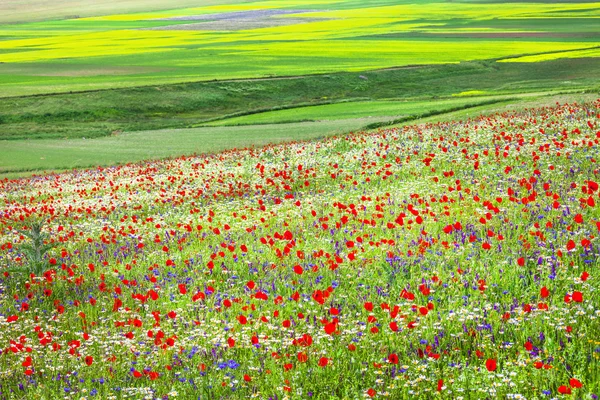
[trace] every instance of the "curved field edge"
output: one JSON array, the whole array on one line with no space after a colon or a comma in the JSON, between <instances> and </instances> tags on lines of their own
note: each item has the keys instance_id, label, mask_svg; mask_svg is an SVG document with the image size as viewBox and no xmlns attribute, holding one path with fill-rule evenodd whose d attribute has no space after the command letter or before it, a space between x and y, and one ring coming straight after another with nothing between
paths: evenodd
<instances>
[{"instance_id":1,"label":"curved field edge","mask_svg":"<svg viewBox=\"0 0 600 400\"><path fill-rule=\"evenodd\" d=\"M516 109L538 105L550 105L558 102L591 100L597 95L593 94L571 94L523 95L515 97L486 100L465 98L462 107L441 110L437 110L433 101L430 113L420 113L397 120L385 118L374 126L373 122L360 118L327 121L283 123L268 125L253 125L192 128L148 131L125 133L106 138L94 139L73 139L15 140L0 142L4 151L0 153L0 177L12 179L46 172L103 166L120 165L152 159L159 159L196 154L209 154L225 150L247 147L259 147L281 142L295 142L309 140L316 140L330 136L337 136L352 132L397 124L414 124L423 121L441 121L481 113L495 112L506 107Z\"/></svg>"}]
</instances>

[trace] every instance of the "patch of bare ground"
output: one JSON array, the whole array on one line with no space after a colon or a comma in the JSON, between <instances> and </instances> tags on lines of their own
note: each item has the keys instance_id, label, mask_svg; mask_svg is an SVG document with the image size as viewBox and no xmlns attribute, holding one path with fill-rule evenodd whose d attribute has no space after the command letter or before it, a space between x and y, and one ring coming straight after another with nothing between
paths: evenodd
<instances>
[{"instance_id":1,"label":"patch of bare ground","mask_svg":"<svg viewBox=\"0 0 600 400\"><path fill-rule=\"evenodd\" d=\"M221 31L230 31L247 30L292 25L318 21L325 21L330 19L324 18L304 18L300 17L280 18L286 15L300 15L322 10L310 10L306 9L300 10L268 9L266 10L255 10L235 12L195 15L165 18L157 19L163 21L194 21L188 24L182 24L165 26L150 28L145 28L151 30L178 30Z\"/></svg>"},{"instance_id":2,"label":"patch of bare ground","mask_svg":"<svg viewBox=\"0 0 600 400\"><path fill-rule=\"evenodd\" d=\"M151 30L164 30L173 31L177 30L216 31L231 31L248 30L273 27L293 25L312 22L330 20L326 18L270 18L261 20L235 19L214 21L210 21L199 23L185 24L148 28Z\"/></svg>"}]
</instances>

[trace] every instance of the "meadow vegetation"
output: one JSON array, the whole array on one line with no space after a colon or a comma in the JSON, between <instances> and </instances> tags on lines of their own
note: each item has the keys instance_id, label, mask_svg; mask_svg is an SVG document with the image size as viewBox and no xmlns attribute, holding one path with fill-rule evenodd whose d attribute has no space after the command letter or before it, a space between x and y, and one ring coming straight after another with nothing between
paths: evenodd
<instances>
[{"instance_id":1,"label":"meadow vegetation","mask_svg":"<svg viewBox=\"0 0 600 400\"><path fill-rule=\"evenodd\" d=\"M7 0L0 3L0 399L240 399L414 398L419 399L597 399L600 394L600 297L599 293L600 173L598 162L600 139L600 3L581 1L411 0L221 0L71 1Z\"/></svg>"},{"instance_id":2,"label":"meadow vegetation","mask_svg":"<svg viewBox=\"0 0 600 400\"><path fill-rule=\"evenodd\" d=\"M0 307L0 341L6 350L0 360L0 395L9 398L225 398L296 399L363 398L576 398L595 399L600 389L599 361L600 309L597 238L600 227L597 147L600 143L600 100L477 116L459 121L436 122L214 154L75 171L0 183ZM34 230L38 220L50 245L41 272L24 277L19 271L33 262L22 248L32 242L21 232Z\"/></svg>"}]
</instances>

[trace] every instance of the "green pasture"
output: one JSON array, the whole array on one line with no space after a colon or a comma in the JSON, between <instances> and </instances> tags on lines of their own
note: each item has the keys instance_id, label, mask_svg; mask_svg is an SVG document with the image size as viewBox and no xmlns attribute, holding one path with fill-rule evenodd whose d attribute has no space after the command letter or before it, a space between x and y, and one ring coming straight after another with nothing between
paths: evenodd
<instances>
[{"instance_id":1,"label":"green pasture","mask_svg":"<svg viewBox=\"0 0 600 400\"><path fill-rule=\"evenodd\" d=\"M339 120L360 116L367 121L373 119L393 119L418 114L425 114L436 110L441 111L479 102L494 100L501 101L502 96L486 96L479 98L462 98L421 101L397 101L392 100L382 101L367 101L345 102L308 107L301 107L260 113L221 120L205 124L209 126L244 125L267 124L304 121Z\"/></svg>"},{"instance_id":2,"label":"green pasture","mask_svg":"<svg viewBox=\"0 0 600 400\"><path fill-rule=\"evenodd\" d=\"M389 121L388 117L365 118L364 117L304 122L187 128L185 129L167 129L122 133L112 136L93 139L76 138L67 139L9 140L0 141L0 177L11 178L51 171L131 163L151 159L158 159L183 155L210 153L236 148L262 146L274 143L316 139L361 130L366 124ZM472 117L484 113L489 113L534 106L551 105L557 102L594 100L598 94L542 95L532 95L510 98L501 98L459 99L448 101L448 109L438 108L438 112L420 119L412 120L406 117L407 123L431 122ZM420 108L415 117L426 114L421 112L426 107ZM429 110L438 103L432 101Z\"/></svg>"},{"instance_id":3,"label":"green pasture","mask_svg":"<svg viewBox=\"0 0 600 400\"><path fill-rule=\"evenodd\" d=\"M489 96L581 90L597 88L600 81L600 64L593 59L559 59L534 63L498 63L491 61L349 73L339 73L283 79L268 79L248 81L205 82L107 90L90 92L0 99L0 139L13 140L52 138L91 138L107 136L113 133L172 128L183 128L207 124L229 125L237 123L235 117L270 122L313 120L335 117L338 112L340 118L392 117L422 113L421 104L429 110L440 108L434 103L447 104L461 102L464 95L480 95L466 103L479 101L482 95ZM359 100L385 102L352 103ZM319 104L326 108L314 107L300 108ZM323 110L330 115L318 115ZM345 102L339 106L330 103ZM400 102L387 102L389 98ZM277 110L276 114L264 113Z\"/></svg>"},{"instance_id":4,"label":"green pasture","mask_svg":"<svg viewBox=\"0 0 600 400\"><path fill-rule=\"evenodd\" d=\"M234 148L261 146L273 143L313 139L340 134L359 128L365 123L361 118L331 121L249 126L243 127L206 127L186 129L170 129L125 133L114 136L95 139L49 139L1 141L2 150L0 154L0 175L15 176L14 172L57 170L99 166L107 166L145 160L205 153L211 153Z\"/></svg>"}]
</instances>

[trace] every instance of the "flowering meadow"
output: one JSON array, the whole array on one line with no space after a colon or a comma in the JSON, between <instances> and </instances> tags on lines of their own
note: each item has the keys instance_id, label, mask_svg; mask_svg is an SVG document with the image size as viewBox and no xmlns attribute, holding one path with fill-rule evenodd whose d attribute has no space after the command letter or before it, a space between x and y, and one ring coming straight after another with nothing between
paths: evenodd
<instances>
[{"instance_id":1,"label":"flowering meadow","mask_svg":"<svg viewBox=\"0 0 600 400\"><path fill-rule=\"evenodd\" d=\"M310 141L44 176L0 182L0 398L79 399L172 399L287 399L374 398L535 399L568 398L595 399L600 392L600 282L598 237L600 233L600 102L570 104L483 116L463 121L421 124ZM42 222L47 244L38 277L31 272L32 256L25 252L33 224Z\"/></svg>"}]
</instances>

